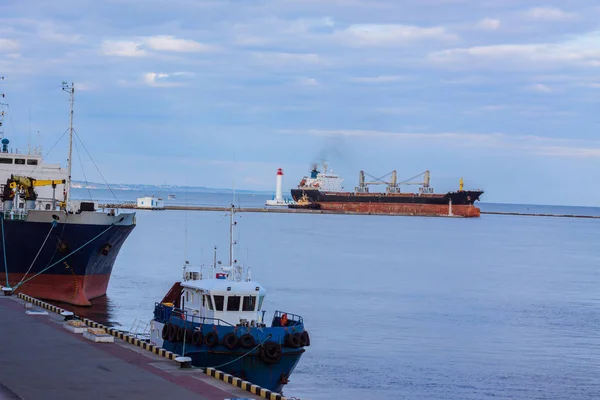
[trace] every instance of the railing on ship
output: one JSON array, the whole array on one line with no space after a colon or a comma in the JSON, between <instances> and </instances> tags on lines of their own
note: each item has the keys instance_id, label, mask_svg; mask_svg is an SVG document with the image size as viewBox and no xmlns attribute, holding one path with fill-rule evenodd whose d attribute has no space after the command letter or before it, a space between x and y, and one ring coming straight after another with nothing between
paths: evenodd
<instances>
[{"instance_id":1,"label":"railing on ship","mask_svg":"<svg viewBox=\"0 0 600 400\"><path fill-rule=\"evenodd\" d=\"M5 220L14 220L23 221L27 219L28 210L17 210L11 209L13 210L5 210L7 211L2 210L2 218Z\"/></svg>"},{"instance_id":2,"label":"railing on ship","mask_svg":"<svg viewBox=\"0 0 600 400\"><path fill-rule=\"evenodd\" d=\"M221 326L227 326L234 327L234 325L226 321L217 318L207 317L203 317L192 315L185 310L161 303L155 302L154 318L160 321L174 321L173 318L178 319L182 319L191 325L195 323L198 324L207 324ZM282 327L281 319L284 314L287 318L287 322L284 326L291 327L303 324L303 318L298 315L277 310L274 314L271 326L274 327ZM255 326L265 327L264 320L264 311L262 321L257 321Z\"/></svg>"},{"instance_id":3,"label":"railing on ship","mask_svg":"<svg viewBox=\"0 0 600 400\"><path fill-rule=\"evenodd\" d=\"M289 327L298 325L303 324L303 319L301 316L294 314L281 311L275 311L272 322L272 327L280 326L284 326L281 322L282 316L285 315L287 319L285 326Z\"/></svg>"}]
</instances>

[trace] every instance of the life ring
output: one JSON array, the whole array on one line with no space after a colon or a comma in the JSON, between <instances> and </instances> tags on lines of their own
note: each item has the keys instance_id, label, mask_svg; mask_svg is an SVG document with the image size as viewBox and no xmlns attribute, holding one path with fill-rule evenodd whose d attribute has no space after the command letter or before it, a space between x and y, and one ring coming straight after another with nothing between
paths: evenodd
<instances>
[{"instance_id":1,"label":"life ring","mask_svg":"<svg viewBox=\"0 0 600 400\"><path fill-rule=\"evenodd\" d=\"M279 362L281 358L282 354L282 350L279 344L272 341L269 341L264 343L261 347L260 356L262 360L266 363L271 364Z\"/></svg>"},{"instance_id":2,"label":"life ring","mask_svg":"<svg viewBox=\"0 0 600 400\"><path fill-rule=\"evenodd\" d=\"M286 326L288 321L288 318L286 313L283 313L280 318L280 325L282 326Z\"/></svg>"},{"instance_id":3,"label":"life ring","mask_svg":"<svg viewBox=\"0 0 600 400\"><path fill-rule=\"evenodd\" d=\"M163 340L167 340L169 335L169 331L170 325L171 324L167 323L163 326L162 331L162 338Z\"/></svg>"},{"instance_id":4,"label":"life ring","mask_svg":"<svg viewBox=\"0 0 600 400\"><path fill-rule=\"evenodd\" d=\"M198 330L196 330L192 335L192 344L198 346L202 345L203 341L203 336L202 331Z\"/></svg>"},{"instance_id":5,"label":"life ring","mask_svg":"<svg viewBox=\"0 0 600 400\"><path fill-rule=\"evenodd\" d=\"M209 347L213 347L217 345L219 341L218 335L216 332L212 331L211 330L204 338L205 344Z\"/></svg>"},{"instance_id":6,"label":"life ring","mask_svg":"<svg viewBox=\"0 0 600 400\"><path fill-rule=\"evenodd\" d=\"M175 342L177 335L177 326L173 324L169 324L169 327L168 340L172 342Z\"/></svg>"},{"instance_id":7,"label":"life ring","mask_svg":"<svg viewBox=\"0 0 600 400\"><path fill-rule=\"evenodd\" d=\"M238 339L237 337L234 333L230 332L224 336L222 340L222 344L229 349L232 350L237 347L238 343Z\"/></svg>"},{"instance_id":8,"label":"life ring","mask_svg":"<svg viewBox=\"0 0 600 400\"><path fill-rule=\"evenodd\" d=\"M310 346L310 339L309 335L307 331L303 331L300 336L301 343L302 347Z\"/></svg>"},{"instance_id":9,"label":"life ring","mask_svg":"<svg viewBox=\"0 0 600 400\"><path fill-rule=\"evenodd\" d=\"M250 348L255 346L255 340L253 336L251 334L247 333L241 336L239 341L242 347L246 348Z\"/></svg>"},{"instance_id":10,"label":"life ring","mask_svg":"<svg viewBox=\"0 0 600 400\"><path fill-rule=\"evenodd\" d=\"M284 343L285 343L287 347L296 348L300 347L301 345L301 339L299 334L295 334L289 333L285 335L284 339Z\"/></svg>"}]
</instances>

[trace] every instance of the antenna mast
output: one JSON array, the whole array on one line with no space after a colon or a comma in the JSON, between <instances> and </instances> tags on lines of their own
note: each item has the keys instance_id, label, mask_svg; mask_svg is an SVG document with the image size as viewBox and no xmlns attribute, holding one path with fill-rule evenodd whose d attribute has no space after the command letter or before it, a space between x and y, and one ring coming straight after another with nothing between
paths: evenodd
<instances>
[{"instance_id":1,"label":"antenna mast","mask_svg":"<svg viewBox=\"0 0 600 400\"><path fill-rule=\"evenodd\" d=\"M233 264L233 235L234 217L234 213L235 205L233 204L231 205L230 224L230 233L229 254L229 265L232 266Z\"/></svg>"},{"instance_id":2,"label":"antenna mast","mask_svg":"<svg viewBox=\"0 0 600 400\"><path fill-rule=\"evenodd\" d=\"M0 138L4 138L4 119L5 113L3 107L7 106L9 105L0 101ZM4 99L5 98L5 94L4 93L0 93L0 99ZM0 76L0 81L4 81L4 76Z\"/></svg>"},{"instance_id":3,"label":"antenna mast","mask_svg":"<svg viewBox=\"0 0 600 400\"><path fill-rule=\"evenodd\" d=\"M67 212L69 209L69 203L71 196L71 182L72 160L72 152L73 130L73 119L74 97L74 85L73 83L69 86L67 82L63 80L62 85L62 90L69 93L70 97L70 115L69 138L69 143L68 166L68 176L66 184L65 205Z\"/></svg>"}]
</instances>

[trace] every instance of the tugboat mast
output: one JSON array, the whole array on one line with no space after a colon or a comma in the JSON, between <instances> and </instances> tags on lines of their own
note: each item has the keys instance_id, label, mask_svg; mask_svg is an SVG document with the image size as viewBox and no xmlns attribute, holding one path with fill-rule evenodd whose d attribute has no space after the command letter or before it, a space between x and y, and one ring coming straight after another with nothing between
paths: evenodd
<instances>
[{"instance_id":1,"label":"tugboat mast","mask_svg":"<svg viewBox=\"0 0 600 400\"><path fill-rule=\"evenodd\" d=\"M235 207L233 203L231 206L230 223L230 233L229 254L229 265L233 267L233 236L234 216L234 211Z\"/></svg>"},{"instance_id":2,"label":"tugboat mast","mask_svg":"<svg viewBox=\"0 0 600 400\"><path fill-rule=\"evenodd\" d=\"M69 138L68 168L68 175L66 183L65 204L66 211L69 211L69 203L71 196L71 182L72 160L72 153L73 131L73 119L74 97L74 82L69 86L67 82L63 80L62 85L62 89L70 94L70 115Z\"/></svg>"}]
</instances>

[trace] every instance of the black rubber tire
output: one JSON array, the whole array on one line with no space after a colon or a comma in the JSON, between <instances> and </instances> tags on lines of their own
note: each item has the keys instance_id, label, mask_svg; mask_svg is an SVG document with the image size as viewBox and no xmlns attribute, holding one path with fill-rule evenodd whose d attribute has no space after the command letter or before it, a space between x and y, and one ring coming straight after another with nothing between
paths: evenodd
<instances>
[{"instance_id":1,"label":"black rubber tire","mask_svg":"<svg viewBox=\"0 0 600 400\"><path fill-rule=\"evenodd\" d=\"M297 334L287 333L284 338L284 342L287 347L293 348L297 348L301 346L301 343L299 334Z\"/></svg>"},{"instance_id":2,"label":"black rubber tire","mask_svg":"<svg viewBox=\"0 0 600 400\"><path fill-rule=\"evenodd\" d=\"M185 329L185 339L186 343L192 343L193 331L190 329Z\"/></svg>"},{"instance_id":3,"label":"black rubber tire","mask_svg":"<svg viewBox=\"0 0 600 400\"><path fill-rule=\"evenodd\" d=\"M239 340L241 346L245 348L251 348L255 346L256 344L254 337L251 334L247 333L243 335L242 335Z\"/></svg>"},{"instance_id":4,"label":"black rubber tire","mask_svg":"<svg viewBox=\"0 0 600 400\"><path fill-rule=\"evenodd\" d=\"M307 331L303 331L300 336L301 342L302 347L310 346L310 337Z\"/></svg>"},{"instance_id":5,"label":"black rubber tire","mask_svg":"<svg viewBox=\"0 0 600 400\"><path fill-rule=\"evenodd\" d=\"M177 326L173 324L169 324L169 329L168 340L172 342L174 342L176 341L177 333Z\"/></svg>"},{"instance_id":6,"label":"black rubber tire","mask_svg":"<svg viewBox=\"0 0 600 400\"><path fill-rule=\"evenodd\" d=\"M216 346L219 342L218 334L216 332L212 331L205 335L204 339L205 343L208 347L212 347Z\"/></svg>"},{"instance_id":7,"label":"black rubber tire","mask_svg":"<svg viewBox=\"0 0 600 400\"><path fill-rule=\"evenodd\" d=\"M231 350L235 349L238 345L239 340L237 336L233 333L232 332L228 333L223 337L222 342L223 346L224 346Z\"/></svg>"},{"instance_id":8,"label":"black rubber tire","mask_svg":"<svg viewBox=\"0 0 600 400\"><path fill-rule=\"evenodd\" d=\"M204 338L202 332L199 330L197 330L193 333L192 338L192 342L191 342L193 345L200 346L203 344L203 340Z\"/></svg>"},{"instance_id":9,"label":"black rubber tire","mask_svg":"<svg viewBox=\"0 0 600 400\"><path fill-rule=\"evenodd\" d=\"M265 363L272 364L279 362L281 358L282 354L282 349L279 344L272 341L269 341L264 343L261 347L260 356Z\"/></svg>"},{"instance_id":10,"label":"black rubber tire","mask_svg":"<svg viewBox=\"0 0 600 400\"><path fill-rule=\"evenodd\" d=\"M163 324L162 333L161 335L163 340L167 340L169 335L169 331L170 325L171 324L167 323L164 326Z\"/></svg>"},{"instance_id":11,"label":"black rubber tire","mask_svg":"<svg viewBox=\"0 0 600 400\"><path fill-rule=\"evenodd\" d=\"M176 339L177 342L182 342L184 334L184 328L180 326L177 326L177 330Z\"/></svg>"}]
</instances>

